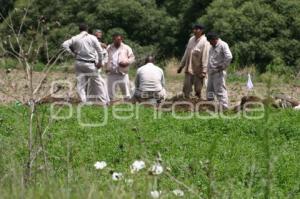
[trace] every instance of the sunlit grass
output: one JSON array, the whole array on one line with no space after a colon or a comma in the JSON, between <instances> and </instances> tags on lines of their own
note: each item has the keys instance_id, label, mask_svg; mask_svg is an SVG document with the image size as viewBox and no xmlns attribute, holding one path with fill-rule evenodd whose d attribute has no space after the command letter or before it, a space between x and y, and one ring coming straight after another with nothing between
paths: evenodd
<instances>
[{"instance_id":1,"label":"sunlit grass","mask_svg":"<svg viewBox=\"0 0 300 199\"><path fill-rule=\"evenodd\" d=\"M269 139L272 163L272 176L271 197L280 198L299 198L300 158L300 113L292 110L271 111L269 123L265 124L264 120L248 120L244 118L238 118L230 120L219 119L201 120L194 118L187 120L179 120L174 118L171 113L163 113L161 119L154 119L153 110L148 108L140 108L140 113L137 119L136 114L131 118L124 120L113 118L113 110L109 107L107 125L95 128L83 127L79 125L75 108L72 118L65 120L58 120L53 123L45 135L47 163L47 170L41 157L36 160L34 170L34 177L31 184L26 187L22 180L26 154L28 117L26 108L21 106L1 107L0 112L0 194L1 198L144 198L151 197L151 191L162 191L161 198L174 198L173 190L179 189L184 191L184 198L229 198L261 198L264 193L267 169L265 164L266 156L264 143L265 129L271 132ZM103 117L104 110L99 107L88 107L85 121L94 122ZM49 106L41 106L39 110L43 129L48 125ZM149 174L150 167L159 161L164 169L162 175L154 176ZM135 160L144 160L146 168L131 174L131 166ZM103 170L97 170L93 165L98 161L104 161L108 164ZM117 182L112 179L112 172L119 172L123 174L123 178ZM64 109L61 114L69 112Z\"/></svg>"}]
</instances>

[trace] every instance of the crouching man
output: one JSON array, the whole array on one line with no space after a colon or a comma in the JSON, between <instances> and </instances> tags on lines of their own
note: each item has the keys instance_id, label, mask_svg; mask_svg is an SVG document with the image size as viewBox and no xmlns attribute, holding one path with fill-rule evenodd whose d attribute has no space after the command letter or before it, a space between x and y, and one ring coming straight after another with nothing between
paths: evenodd
<instances>
[{"instance_id":1,"label":"crouching man","mask_svg":"<svg viewBox=\"0 0 300 199\"><path fill-rule=\"evenodd\" d=\"M212 47L210 48L208 62L208 72L207 95L207 100L212 101L214 100L214 96L216 96L218 101L219 101L219 106L223 108L224 109L228 109L228 95L225 81L226 73L226 69L229 65L232 59L232 54L227 43L221 40L216 33L211 32L207 34L207 38L210 43Z\"/></svg>"},{"instance_id":2,"label":"crouching man","mask_svg":"<svg viewBox=\"0 0 300 199\"><path fill-rule=\"evenodd\" d=\"M162 69L155 65L154 64L154 57L152 56L148 56L145 61L145 65L139 68L137 71L135 82L135 90L133 98L134 103L135 102L141 102L153 99L157 100L157 102L159 102L165 99L166 95L165 86L165 82L164 73Z\"/></svg>"}]
</instances>

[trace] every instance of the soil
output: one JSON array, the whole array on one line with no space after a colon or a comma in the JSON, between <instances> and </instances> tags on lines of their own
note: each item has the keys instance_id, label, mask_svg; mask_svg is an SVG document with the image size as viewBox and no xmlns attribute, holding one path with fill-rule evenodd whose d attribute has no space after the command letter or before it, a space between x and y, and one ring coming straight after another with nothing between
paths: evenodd
<instances>
[{"instance_id":1,"label":"soil","mask_svg":"<svg viewBox=\"0 0 300 199\"><path fill-rule=\"evenodd\" d=\"M78 103L79 101L76 91L76 81L74 73L66 72L51 72L43 82L42 86L39 92L33 98L41 103L50 103L56 101L68 101L74 103ZM31 97L28 94L30 90L30 86L26 78L24 71L18 70L0 70L0 104L19 103L27 103ZM260 99L265 99L267 94L267 87L262 83L258 83L254 82L254 88L252 91L248 91L246 87L246 80L245 83L236 82L234 83L227 83L230 105L233 107L241 104L242 98L246 96L255 96ZM181 93L183 81L183 74L178 75L174 70L166 70L166 89L168 93L168 102L182 101ZM282 84L277 85L272 85L271 91L272 97L279 94L289 99L293 99L297 103L300 99L300 86L296 85ZM44 73L38 72L33 72L33 88L36 88L40 83L45 75ZM192 98L186 101L196 104L203 101L202 99L194 98ZM205 99L205 86L202 95ZM184 109L189 110L188 106ZM178 105L179 107L186 105Z\"/></svg>"}]
</instances>

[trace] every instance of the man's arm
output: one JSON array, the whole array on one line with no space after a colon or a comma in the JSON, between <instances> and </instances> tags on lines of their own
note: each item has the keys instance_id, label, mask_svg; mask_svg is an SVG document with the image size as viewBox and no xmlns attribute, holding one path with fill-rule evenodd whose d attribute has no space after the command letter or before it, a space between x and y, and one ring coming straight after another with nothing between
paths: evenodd
<instances>
[{"instance_id":1,"label":"man's arm","mask_svg":"<svg viewBox=\"0 0 300 199\"><path fill-rule=\"evenodd\" d=\"M164 72L162 70L162 76L161 83L163 88L165 88L165 81Z\"/></svg>"},{"instance_id":2,"label":"man's arm","mask_svg":"<svg viewBox=\"0 0 300 199\"><path fill-rule=\"evenodd\" d=\"M135 61L135 57L132 50L129 46L125 46L124 49L125 52L126 50L125 54L126 52L126 57L127 59L120 62L119 65L121 67L126 67L130 65Z\"/></svg>"},{"instance_id":3,"label":"man's arm","mask_svg":"<svg viewBox=\"0 0 300 199\"><path fill-rule=\"evenodd\" d=\"M107 64L108 60L108 53L106 49L103 49L102 56L102 64L105 65Z\"/></svg>"},{"instance_id":4,"label":"man's arm","mask_svg":"<svg viewBox=\"0 0 300 199\"><path fill-rule=\"evenodd\" d=\"M232 58L232 54L227 43L224 43L224 45L222 47L224 55L224 61L223 59L222 69L225 70L230 64L233 57Z\"/></svg>"},{"instance_id":5,"label":"man's arm","mask_svg":"<svg viewBox=\"0 0 300 199\"><path fill-rule=\"evenodd\" d=\"M75 57L76 55L74 51L75 50L70 48L72 48L73 41L73 38L70 39L65 41L62 45L63 49Z\"/></svg>"},{"instance_id":6,"label":"man's arm","mask_svg":"<svg viewBox=\"0 0 300 199\"><path fill-rule=\"evenodd\" d=\"M102 58L103 60L102 54L103 50L101 46L96 37L93 37L93 46L95 49L98 56L98 62L96 63L102 63Z\"/></svg>"},{"instance_id":7,"label":"man's arm","mask_svg":"<svg viewBox=\"0 0 300 199\"><path fill-rule=\"evenodd\" d=\"M185 65L186 61L187 53L187 49L186 49L184 54L181 60L180 65L177 71L177 73L181 73L181 72Z\"/></svg>"},{"instance_id":8,"label":"man's arm","mask_svg":"<svg viewBox=\"0 0 300 199\"><path fill-rule=\"evenodd\" d=\"M139 89L140 84L139 86L140 83L139 78L139 72L137 72L135 79L135 89Z\"/></svg>"},{"instance_id":9,"label":"man's arm","mask_svg":"<svg viewBox=\"0 0 300 199\"><path fill-rule=\"evenodd\" d=\"M127 51L128 61L128 65L130 65L135 61L135 57L131 48L129 46Z\"/></svg>"},{"instance_id":10,"label":"man's arm","mask_svg":"<svg viewBox=\"0 0 300 199\"><path fill-rule=\"evenodd\" d=\"M111 56L112 52L111 45L108 45L107 50L106 48L107 56L107 61L104 65L104 70L107 74L109 72L111 67L111 63L110 63L112 59L112 54Z\"/></svg>"},{"instance_id":11,"label":"man's arm","mask_svg":"<svg viewBox=\"0 0 300 199\"><path fill-rule=\"evenodd\" d=\"M202 72L206 74L207 73L208 63L209 54L210 48L210 43L208 42L206 42L204 46L202 57Z\"/></svg>"},{"instance_id":12,"label":"man's arm","mask_svg":"<svg viewBox=\"0 0 300 199\"><path fill-rule=\"evenodd\" d=\"M188 49L190 44L190 40L192 39L190 39L187 45L183 56L181 60L180 65L177 71L177 73L181 73L181 72L185 66L187 57L188 55Z\"/></svg>"}]
</instances>

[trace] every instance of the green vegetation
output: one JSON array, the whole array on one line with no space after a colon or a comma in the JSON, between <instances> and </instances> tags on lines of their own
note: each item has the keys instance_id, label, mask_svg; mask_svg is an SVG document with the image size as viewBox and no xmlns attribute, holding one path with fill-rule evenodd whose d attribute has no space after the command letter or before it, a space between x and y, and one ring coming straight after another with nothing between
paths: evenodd
<instances>
[{"instance_id":1,"label":"green vegetation","mask_svg":"<svg viewBox=\"0 0 300 199\"><path fill-rule=\"evenodd\" d=\"M206 9L207 14L198 19L210 28L214 29L218 32L222 33L223 38L228 41L235 56L235 62L241 66L247 66L254 64L260 72L271 71L281 74L287 73L292 69L299 70L300 59L299 38L300 33L298 28L300 24L299 18L300 8L300 4L298 0L285 1L283 0L270 1L264 0L256 0L252 1L244 0L230 0L226 1L216 0Z\"/></svg>"},{"instance_id":2,"label":"green vegetation","mask_svg":"<svg viewBox=\"0 0 300 199\"><path fill-rule=\"evenodd\" d=\"M229 43L234 55L234 62L236 66L242 67L255 65L258 72L272 71L281 74L297 72L300 66L300 40L299 36L300 14L300 4L298 0L277 0L273 1L265 0L231 0L225 1L219 0L112 0L45 0L41 1L33 0L21 31L21 37L26 37L28 44L33 36L38 35L39 44L42 49L38 60L44 63L48 61L47 56L52 56L56 54L61 44L64 40L77 33L77 24L84 21L90 26L91 31L97 28L104 30L104 42L111 43L111 36L115 31L125 34L126 42L132 46L138 59L138 65L145 54L157 54L160 59L164 60L173 57L181 58L190 33L192 24L198 21L206 25L208 30L214 30L220 33L222 38ZM0 24L0 33L1 41L6 48L10 49L7 41L12 32L5 23L11 20L15 23L15 32L22 21L27 0L1 2L1 12L6 16L4 21ZM45 51L45 41L50 52ZM12 9L13 2L16 9ZM39 34L34 31L38 29Z\"/></svg>"},{"instance_id":3,"label":"green vegetation","mask_svg":"<svg viewBox=\"0 0 300 199\"><path fill-rule=\"evenodd\" d=\"M186 198L300 198L300 112L287 109L281 110L266 110L262 119L250 119L245 116L258 116L261 112L242 114L227 113L225 118L216 117L208 119L202 119L210 113L175 112L156 112L150 107L133 106L133 110L125 105L115 105L107 109L98 106L79 108L73 104L69 107L56 106L53 113L50 105L41 105L35 102L34 90L31 89L32 98L26 101L27 107L18 101L14 104L0 106L0 198L148 198L153 190L162 191L162 198L174 198L173 189L183 189ZM12 69L23 69L27 87L36 76L32 71L59 71L68 72L71 66L69 57L62 57L60 51L61 42L77 33L77 24L84 21L90 26L91 30L100 28L105 32L104 41L110 44L112 34L116 32L124 33L126 42L134 49L137 59L136 65L141 65L146 54L158 54L158 66L165 67L167 80L176 83L182 80L182 76L177 75L176 68L190 34L192 24L197 21L203 23L210 29L220 32L221 38L228 42L234 55L234 60L228 71L228 81L237 85L233 92L238 92L238 86L244 84L248 73L252 74L255 82L267 82L268 96L282 84L286 90L287 84L300 85L299 78L296 74L300 68L300 31L300 4L298 0L252 0L105 0L32 0L27 11L28 0L9 0L1 3L0 36L0 68L5 68L8 75ZM134 174L130 173L130 165L136 160L146 161L146 169ZM161 175L155 176L149 174L149 168L157 161L165 168ZM97 161L106 161L108 166L102 170L96 170L94 165ZM123 173L124 177L118 181L113 181L111 175L114 171ZM71 116L67 119L54 120L50 115L59 110L58 116ZM87 127L79 124L94 123L106 123L98 127ZM129 74L132 80L136 69L132 67ZM189 119L177 119L182 116Z\"/></svg>"},{"instance_id":4,"label":"green vegetation","mask_svg":"<svg viewBox=\"0 0 300 199\"><path fill-rule=\"evenodd\" d=\"M292 110L271 111L268 120L248 120L242 117L234 119L219 119L201 120L194 117L188 120L177 120L169 113L162 113L161 119L153 119L154 113L152 109L140 107L138 120L134 117L126 120L119 120L112 117L112 107L108 111L108 124L102 127L92 128L80 126L76 116L76 106L72 118L65 120L58 120L53 123L44 135L44 143L46 163L43 155L39 156L34 162L32 183L25 188L22 178L27 156L28 109L19 105L12 105L8 107L2 106L0 110L0 146L1 150L0 163L0 194L1 198L135 198L144 198L149 196L151 190L162 190L164 198L175 198L171 191L178 188L185 192L185 198L197 198L196 195L207 198L300 198L299 186L300 170L300 113ZM104 108L87 107L83 109L83 116L84 122L102 122L104 118ZM34 124L35 129L46 129L49 121L49 106L39 106L35 116L41 122ZM149 175L147 170L155 161L158 153L161 154L162 164L165 168L164 174L155 177ZM135 174L131 174L129 167L135 159L143 159L146 163L147 169ZM116 171L124 173L124 178L119 182L112 181L110 171ZM108 167L103 170L96 170L93 165L97 161L103 161L108 162ZM189 192L185 187L178 184L169 175L188 186L194 193ZM68 115L68 109L64 107L59 116ZM185 116L191 113L176 113L181 116ZM121 115L130 117L130 112ZM133 179L133 183L129 183L127 179ZM170 172L165 169L170 166Z\"/></svg>"}]
</instances>

